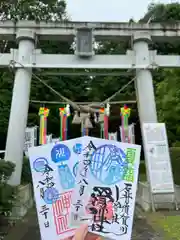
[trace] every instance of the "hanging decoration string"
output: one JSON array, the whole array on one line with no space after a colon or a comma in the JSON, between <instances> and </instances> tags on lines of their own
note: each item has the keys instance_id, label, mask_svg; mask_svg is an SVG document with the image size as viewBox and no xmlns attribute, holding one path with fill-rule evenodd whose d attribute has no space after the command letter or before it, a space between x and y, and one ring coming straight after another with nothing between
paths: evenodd
<instances>
[{"instance_id":1,"label":"hanging decoration string","mask_svg":"<svg viewBox=\"0 0 180 240\"><path fill-rule=\"evenodd\" d=\"M40 123L39 138L39 144L42 145L47 143L46 134L47 136L47 118L49 114L49 109L47 108L42 107L39 109Z\"/></svg>"},{"instance_id":2,"label":"hanging decoration string","mask_svg":"<svg viewBox=\"0 0 180 240\"><path fill-rule=\"evenodd\" d=\"M121 121L122 137L122 142L124 142L129 143L130 141L129 137L129 133L128 120L130 116L131 109L126 106L128 105L123 105L125 106L120 109L121 117Z\"/></svg>"}]
</instances>

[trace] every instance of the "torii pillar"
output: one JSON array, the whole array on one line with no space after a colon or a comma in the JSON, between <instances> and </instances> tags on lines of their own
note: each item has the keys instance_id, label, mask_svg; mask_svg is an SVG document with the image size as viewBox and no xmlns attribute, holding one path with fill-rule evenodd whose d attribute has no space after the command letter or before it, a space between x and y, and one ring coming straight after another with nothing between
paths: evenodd
<instances>
[{"instance_id":1,"label":"torii pillar","mask_svg":"<svg viewBox=\"0 0 180 240\"><path fill-rule=\"evenodd\" d=\"M155 99L154 93L153 82L151 71L147 68L151 65L150 59L148 45L151 41L151 38L148 32L145 32L141 31L143 32L138 32L134 34L134 39L133 37L134 44L134 48L136 60L136 64L138 65L147 66L142 69L137 69L136 72L136 77L135 84L137 100L139 114L141 126L141 130L142 128L142 124L145 123L156 123L157 121L157 115Z\"/></svg>"},{"instance_id":2,"label":"torii pillar","mask_svg":"<svg viewBox=\"0 0 180 240\"><path fill-rule=\"evenodd\" d=\"M19 66L16 71L14 83L13 93L11 107L9 122L7 137L6 145L5 160L13 162L16 164L16 168L9 181L9 184L15 186L19 185L21 181L21 177L23 160L23 154L25 134L25 130L27 122L28 111L29 105L29 101L31 84L32 72L32 68L25 69L23 66ZM17 40L19 44L18 54L18 58L20 62L25 63L31 63L31 59L35 46L35 36L34 32L27 29L28 30L24 29L17 32Z\"/></svg>"}]
</instances>

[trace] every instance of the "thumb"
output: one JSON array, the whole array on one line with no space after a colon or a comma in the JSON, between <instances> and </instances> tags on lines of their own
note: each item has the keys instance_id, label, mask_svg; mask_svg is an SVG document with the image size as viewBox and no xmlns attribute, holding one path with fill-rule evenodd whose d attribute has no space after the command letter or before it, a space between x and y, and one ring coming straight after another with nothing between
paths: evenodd
<instances>
[{"instance_id":1,"label":"thumb","mask_svg":"<svg viewBox=\"0 0 180 240\"><path fill-rule=\"evenodd\" d=\"M82 225L77 229L73 238L73 240L84 240L88 232L88 225L86 224L84 225Z\"/></svg>"}]
</instances>

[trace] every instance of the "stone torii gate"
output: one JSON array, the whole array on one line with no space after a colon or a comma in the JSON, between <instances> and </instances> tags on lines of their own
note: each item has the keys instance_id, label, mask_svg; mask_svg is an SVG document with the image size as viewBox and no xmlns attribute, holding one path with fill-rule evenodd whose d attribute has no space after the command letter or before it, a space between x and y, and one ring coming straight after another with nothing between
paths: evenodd
<instances>
[{"instance_id":1,"label":"stone torii gate","mask_svg":"<svg viewBox=\"0 0 180 240\"><path fill-rule=\"evenodd\" d=\"M89 23L76 22L58 23L49 23L43 22L37 23L29 21L20 21L16 23L10 21L0 22L0 37L4 40L13 40L15 35L19 45L18 49L13 49L10 53L0 54L0 67L7 67L12 63L16 70L13 93L8 130L6 148L5 159L16 163L16 169L10 181L10 185L19 185L21 176L24 140L27 119L32 72L32 68L40 68L49 69L53 68L94 69L136 69L136 78L135 82L140 120L141 124L145 122L157 123L157 117L153 87L151 71L154 67L180 67L180 56L161 56L156 54L156 51L149 51L148 44L151 41L160 41L179 40L180 32L180 24L166 26L159 24L142 24L136 23L131 25L128 23ZM93 48L93 40L131 40L133 43L133 49L127 51L126 55L94 55ZM75 40L76 44L76 50L74 55L58 54L42 54L40 50L35 48L36 39L41 40L48 40L71 41Z\"/></svg>"}]
</instances>

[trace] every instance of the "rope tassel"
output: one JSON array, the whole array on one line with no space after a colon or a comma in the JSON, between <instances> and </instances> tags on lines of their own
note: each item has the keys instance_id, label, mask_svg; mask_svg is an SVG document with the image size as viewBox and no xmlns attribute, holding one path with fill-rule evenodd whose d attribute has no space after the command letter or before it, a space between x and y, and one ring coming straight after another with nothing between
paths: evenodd
<instances>
[{"instance_id":1,"label":"rope tassel","mask_svg":"<svg viewBox=\"0 0 180 240\"><path fill-rule=\"evenodd\" d=\"M120 108L121 121L122 133L122 142L130 142L129 138L128 125L128 120L130 116L131 109L129 108L128 108L125 104L123 108Z\"/></svg>"}]
</instances>

